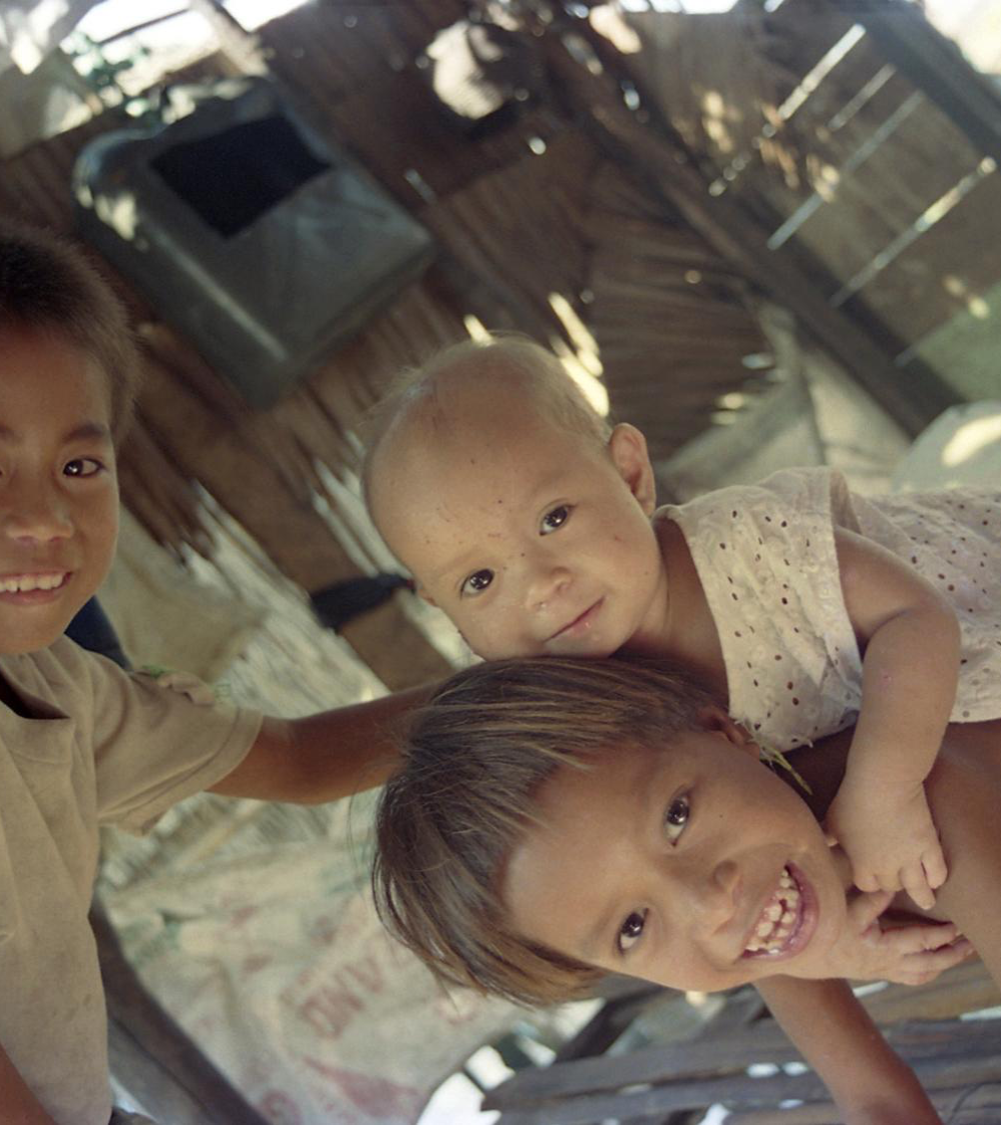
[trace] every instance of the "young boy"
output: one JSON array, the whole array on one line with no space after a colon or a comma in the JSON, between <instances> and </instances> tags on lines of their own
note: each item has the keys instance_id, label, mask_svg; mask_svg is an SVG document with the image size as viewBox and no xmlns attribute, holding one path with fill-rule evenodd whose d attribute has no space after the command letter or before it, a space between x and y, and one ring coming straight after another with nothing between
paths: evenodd
<instances>
[{"instance_id":1,"label":"young boy","mask_svg":"<svg viewBox=\"0 0 1002 1125\"><path fill-rule=\"evenodd\" d=\"M455 675L414 715L404 750L404 767L387 783L378 812L374 892L383 921L443 979L534 1005L580 996L604 972L625 973L679 989L713 991L753 982L833 1094L848 1122L919 1124L940 1120L909 1070L888 1047L844 982L822 978L856 972L867 955L881 977L880 958L895 955L914 981L962 958L962 946L925 952L952 938L956 928L929 924L859 939L874 911L873 895L847 899L852 880L843 854L829 845L817 819L824 811L823 795L813 810L796 784L762 766L755 741L697 686L656 661L625 657L591 660L558 656L482 663ZM927 786L952 866L934 915L958 923L998 977L998 723L953 727ZM913 911L916 905L901 894L895 906ZM809 763L832 763L837 747ZM826 779L810 772L820 794Z\"/></svg>"},{"instance_id":2,"label":"young boy","mask_svg":"<svg viewBox=\"0 0 1002 1125\"><path fill-rule=\"evenodd\" d=\"M113 558L119 517L114 451L128 421L139 362L120 305L76 251L42 232L8 226L0 228L0 1122L26 1125L107 1125L112 1109L107 1069L106 1017L96 951L86 917L98 862L98 825L115 824L141 833L175 802L202 789L237 796L308 802L331 800L382 780L386 768L369 767L389 745L386 725L418 692L290 722L221 706L196 704L183 691L123 673L111 662L84 652L61 634L69 621L98 588Z\"/></svg>"},{"instance_id":3,"label":"young boy","mask_svg":"<svg viewBox=\"0 0 1002 1125\"><path fill-rule=\"evenodd\" d=\"M655 513L654 477L642 434L631 425L610 426L590 408L553 355L527 340L506 337L448 348L388 399L378 416L363 475L370 511L389 546L414 575L420 592L453 620L475 653L487 659L545 654L603 656L622 650L670 658L690 670L773 752L792 749L857 723L845 777L827 822L851 858L856 885L865 890L908 890L919 905L930 907L947 870L922 789L948 721L981 721L999 716L998 500L964 490L868 501L851 495L840 475L828 470L787 470L754 487L731 487Z\"/></svg>"}]
</instances>

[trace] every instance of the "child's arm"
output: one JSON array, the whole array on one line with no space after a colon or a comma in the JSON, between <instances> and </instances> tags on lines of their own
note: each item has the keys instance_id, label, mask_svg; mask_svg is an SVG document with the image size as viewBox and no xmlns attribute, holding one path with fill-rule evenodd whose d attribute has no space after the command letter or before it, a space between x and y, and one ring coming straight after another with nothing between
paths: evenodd
<instances>
[{"instance_id":1,"label":"child's arm","mask_svg":"<svg viewBox=\"0 0 1002 1125\"><path fill-rule=\"evenodd\" d=\"M828 814L828 826L850 857L855 884L864 891L906 889L917 904L928 909L935 901L933 890L947 877L944 859L922 786L934 762L954 703L959 669L960 634L955 612L933 587L886 550L850 532L835 531L842 589L847 611L864 654L861 710L849 753L845 777Z\"/></svg>"},{"instance_id":2,"label":"child's arm","mask_svg":"<svg viewBox=\"0 0 1002 1125\"><path fill-rule=\"evenodd\" d=\"M2 1046L0 1044L0 1125L56 1125L54 1120L41 1105L25 1082Z\"/></svg>"},{"instance_id":3,"label":"child's arm","mask_svg":"<svg viewBox=\"0 0 1002 1125\"><path fill-rule=\"evenodd\" d=\"M288 720L266 717L251 749L239 765L210 789L222 795L309 804L331 801L383 783L396 766L398 751L393 729L407 712L425 700L431 688L416 688L371 701L299 719Z\"/></svg>"},{"instance_id":4,"label":"child's arm","mask_svg":"<svg viewBox=\"0 0 1002 1125\"><path fill-rule=\"evenodd\" d=\"M940 1118L909 1066L892 1050L844 980L804 981L777 975L755 985L789 1038L825 1083L840 1110L845 1125L940 1125Z\"/></svg>"}]
</instances>

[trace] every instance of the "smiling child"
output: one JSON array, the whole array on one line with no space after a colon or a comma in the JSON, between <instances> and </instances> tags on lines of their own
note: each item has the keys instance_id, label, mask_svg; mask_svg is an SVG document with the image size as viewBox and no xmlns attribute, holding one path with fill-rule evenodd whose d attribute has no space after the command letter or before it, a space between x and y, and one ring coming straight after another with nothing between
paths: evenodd
<instances>
[{"instance_id":1,"label":"smiling child","mask_svg":"<svg viewBox=\"0 0 1002 1125\"><path fill-rule=\"evenodd\" d=\"M963 958L968 943L947 944L961 927L998 977L998 723L953 728L969 740L961 753L944 750L927 784L951 863L932 923L882 932L869 923L888 903L885 895L853 894L846 856L830 844L802 793L761 763L754 739L694 683L651 659L615 657L601 660L551 657L482 663L454 676L415 714L404 749L404 767L386 786L378 813L374 889L378 908L388 927L443 979L534 1005L582 996L604 972L625 973L678 989L712 991L754 982L805 1057L825 1080L848 1122L922 1123L939 1120L911 1074L885 1044L838 975L922 981ZM914 912L918 907L902 893L895 906Z\"/></svg>"},{"instance_id":2,"label":"smiling child","mask_svg":"<svg viewBox=\"0 0 1002 1125\"><path fill-rule=\"evenodd\" d=\"M98 862L99 826L112 824L143 833L176 801L206 788L228 795L309 802L335 799L382 780L389 766L379 758L392 749L386 723L422 693L411 693L297 720L274 719L222 705L200 705L181 689L124 673L109 661L85 652L62 635L66 625L102 582L114 555L118 516L116 445L127 425L139 362L120 304L76 250L45 233L7 225L0 229L0 1121L29 1125L107 1125L113 1111L107 1065L106 1013L95 945L87 917Z\"/></svg>"}]
</instances>

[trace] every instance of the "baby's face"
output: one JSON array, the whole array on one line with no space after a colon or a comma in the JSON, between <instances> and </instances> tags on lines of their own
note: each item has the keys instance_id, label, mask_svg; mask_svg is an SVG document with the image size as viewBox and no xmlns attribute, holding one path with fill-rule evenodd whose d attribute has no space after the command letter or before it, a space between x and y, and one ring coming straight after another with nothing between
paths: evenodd
<instances>
[{"instance_id":1,"label":"baby's face","mask_svg":"<svg viewBox=\"0 0 1002 1125\"><path fill-rule=\"evenodd\" d=\"M717 731L683 733L666 749L619 748L601 757L590 771L563 768L542 786L538 811L542 822L529 828L506 866L502 892L516 933L603 970L635 976L682 990L716 991L781 973L797 976L823 976L826 956L846 922L844 882L807 804L756 760L757 748L742 743L743 733L725 723Z\"/></svg>"},{"instance_id":2,"label":"baby's face","mask_svg":"<svg viewBox=\"0 0 1002 1125\"><path fill-rule=\"evenodd\" d=\"M606 656L639 635L656 634L663 627L666 601L660 551L649 518L653 501L638 499L630 482L632 462L641 457L648 466L642 442L631 444L630 427L621 427L609 447L555 425L506 387L481 387L452 395L412 419L385 441L373 468L371 493L374 518L390 547L415 576L422 595L449 615L475 653L487 658L556 654Z\"/></svg>"},{"instance_id":3,"label":"baby's face","mask_svg":"<svg viewBox=\"0 0 1002 1125\"><path fill-rule=\"evenodd\" d=\"M104 579L114 554L118 522L118 493L114 451L110 431L110 397L107 379L88 356L64 341L28 331L0 330L0 653L32 652L51 644Z\"/></svg>"}]
</instances>

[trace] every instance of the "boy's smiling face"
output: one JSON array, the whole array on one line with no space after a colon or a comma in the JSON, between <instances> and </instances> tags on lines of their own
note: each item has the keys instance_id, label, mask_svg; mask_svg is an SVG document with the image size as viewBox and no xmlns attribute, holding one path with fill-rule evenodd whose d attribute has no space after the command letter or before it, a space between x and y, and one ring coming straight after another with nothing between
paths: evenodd
<instances>
[{"instance_id":1,"label":"boy's smiling face","mask_svg":"<svg viewBox=\"0 0 1002 1125\"><path fill-rule=\"evenodd\" d=\"M715 991L779 974L823 977L826 953L838 939L847 918L844 882L817 822L799 796L757 761L757 747L744 741L745 734L721 713L706 732L684 732L663 749L619 747L595 760L587 771L564 767L542 785L536 808L539 822L529 827L507 863L501 890L516 934L600 969L641 977L669 987Z\"/></svg>"},{"instance_id":2,"label":"boy's smiling face","mask_svg":"<svg viewBox=\"0 0 1002 1125\"><path fill-rule=\"evenodd\" d=\"M389 546L414 574L422 595L445 611L477 654L485 658L554 654L605 656L637 638L658 637L664 626L667 600L661 553L649 519L654 504L652 476L642 436L630 426L618 426L608 445L557 424L509 381L466 378L439 397L413 405L384 438L373 464L370 494L375 519Z\"/></svg>"},{"instance_id":3,"label":"boy's smiling face","mask_svg":"<svg viewBox=\"0 0 1002 1125\"><path fill-rule=\"evenodd\" d=\"M118 495L115 456L110 430L110 395L107 377L89 357L64 339L36 331L0 329L0 652L7 654L36 651L52 643L104 579L114 554L118 522Z\"/></svg>"}]
</instances>

